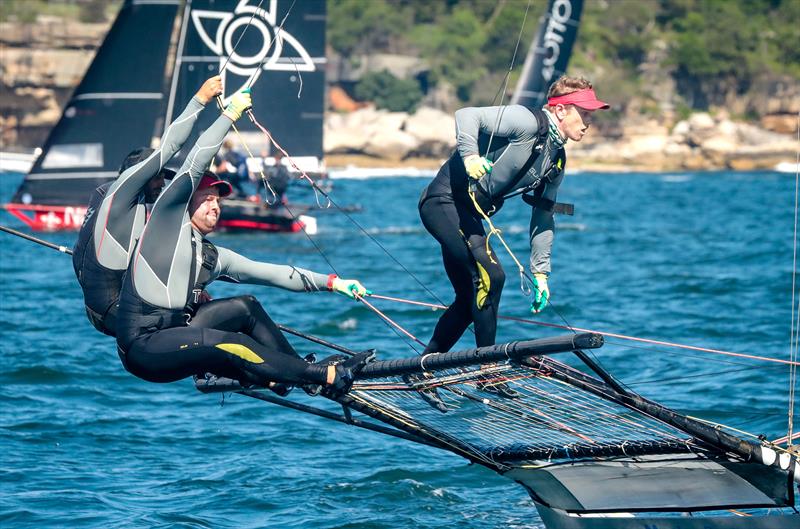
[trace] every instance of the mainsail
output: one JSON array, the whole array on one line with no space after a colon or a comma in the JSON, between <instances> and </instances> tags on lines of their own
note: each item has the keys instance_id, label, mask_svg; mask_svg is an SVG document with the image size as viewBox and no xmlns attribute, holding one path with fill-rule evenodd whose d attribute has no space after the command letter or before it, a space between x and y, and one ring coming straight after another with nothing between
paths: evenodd
<instances>
[{"instance_id":1,"label":"mainsail","mask_svg":"<svg viewBox=\"0 0 800 529\"><path fill-rule=\"evenodd\" d=\"M167 104L165 122L169 123L187 103L205 79L225 68L222 74L225 88L224 100L246 86L252 86L254 107L272 134L293 157L314 157L318 166L323 154L322 136L324 113L325 74L325 37L326 9L324 0L306 0L299 2L267 0L262 9L255 9L259 2L244 0L191 0L186 3L182 20L180 42ZM200 116L193 135L185 144L190 147L198 135L213 122L215 116L207 113ZM242 131L257 131L256 126L242 119L236 126ZM175 159L180 161L190 149L185 148ZM262 138L261 148L270 148Z\"/></svg>"},{"instance_id":2,"label":"mainsail","mask_svg":"<svg viewBox=\"0 0 800 529\"><path fill-rule=\"evenodd\" d=\"M583 0L549 0L547 10L540 20L539 28L526 57L522 72L511 100L511 104L519 104L534 108L539 108L544 105L548 88L556 80L565 73L572 49L577 36L578 26L583 6Z\"/></svg>"},{"instance_id":3,"label":"mainsail","mask_svg":"<svg viewBox=\"0 0 800 529\"><path fill-rule=\"evenodd\" d=\"M163 79L173 27L179 0L152 2L136 0L126 0L86 74L74 92L57 124L51 131L37 160L11 201L19 205L85 205L92 191L99 185L117 176L119 167L125 156L136 147L149 146L156 131L155 124L163 109ZM53 228L73 227L74 219L67 217L63 221L71 225Z\"/></svg>"},{"instance_id":4,"label":"mainsail","mask_svg":"<svg viewBox=\"0 0 800 529\"><path fill-rule=\"evenodd\" d=\"M321 173L324 98L325 0L306 0L297 3L284 0L126 0L89 68L44 145L41 154L6 209L35 230L75 230L81 227L89 196L96 187L116 177L122 160L133 148L151 145L173 118L178 115L205 80L219 72L222 66L227 96L249 84L253 87L254 105L264 124L304 171ZM247 201L227 201L219 228L267 231L313 231L315 219ZM169 164L178 166L197 138L217 114L211 111L202 114L183 150ZM262 134L256 142L248 140L257 154L274 152ZM246 133L257 129L245 119L236 125ZM301 212L308 208L296 207L291 212Z\"/></svg>"}]
</instances>

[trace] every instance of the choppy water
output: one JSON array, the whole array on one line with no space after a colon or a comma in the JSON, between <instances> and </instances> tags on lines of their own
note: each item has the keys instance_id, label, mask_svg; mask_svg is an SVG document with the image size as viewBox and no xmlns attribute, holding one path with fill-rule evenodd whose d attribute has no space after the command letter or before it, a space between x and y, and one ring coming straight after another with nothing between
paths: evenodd
<instances>
[{"instance_id":1,"label":"choppy water","mask_svg":"<svg viewBox=\"0 0 800 529\"><path fill-rule=\"evenodd\" d=\"M189 381L165 385L148 384L123 372L111 339L95 333L86 320L68 256L0 233L0 524L6 527L194 527L381 528L457 526L465 529L495 527L542 527L527 494L515 484L455 456L237 396L225 399L196 393ZM774 173L720 173L693 174L569 174L560 199L576 203L576 216L559 218L551 289L558 314L550 308L542 320L588 328L780 358L788 357L791 300L794 178ZM632 349L611 338L598 355L605 366L643 394L682 411L773 437L785 435L788 403L788 369L758 362L641 344ZM352 217L443 300L451 299L435 241L424 232L416 213L417 198L427 179L336 180L333 196L340 204L360 203L365 209ZM413 351L366 308L329 294L294 294L280 290L219 283L210 290L217 297L253 291L276 320L354 348L377 347L382 358L411 355ZM342 214L319 214L320 234L314 238L342 276L358 277L376 293L427 301L434 299ZM328 273L329 267L304 235L217 235L215 242L256 259L295 264ZM496 220L519 255L526 256L528 214L523 203L509 203ZM424 340L437 320L434 311L379 301L378 306ZM528 304L518 290L512 261L503 255L508 277L502 313L525 318ZM540 327L502 321L498 340L543 336L554 332ZM20 180L19 174L0 176L0 199L6 202ZM44 234L46 239L72 246L74 234ZM3 211L1 223L19 228L20 224ZM321 400L292 394L304 403L321 404ZM314 349L293 339L303 353Z\"/></svg>"}]
</instances>

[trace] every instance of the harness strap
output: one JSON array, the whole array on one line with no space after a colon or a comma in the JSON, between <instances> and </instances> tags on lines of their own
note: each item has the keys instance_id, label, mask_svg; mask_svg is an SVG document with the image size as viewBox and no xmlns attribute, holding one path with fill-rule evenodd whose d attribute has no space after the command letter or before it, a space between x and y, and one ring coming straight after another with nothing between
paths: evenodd
<instances>
[{"instance_id":1,"label":"harness strap","mask_svg":"<svg viewBox=\"0 0 800 529\"><path fill-rule=\"evenodd\" d=\"M541 209L553 213L562 214L570 216L574 215L574 204L568 203L562 203L553 201L544 197L527 194L521 195L523 201L533 207Z\"/></svg>"}]
</instances>

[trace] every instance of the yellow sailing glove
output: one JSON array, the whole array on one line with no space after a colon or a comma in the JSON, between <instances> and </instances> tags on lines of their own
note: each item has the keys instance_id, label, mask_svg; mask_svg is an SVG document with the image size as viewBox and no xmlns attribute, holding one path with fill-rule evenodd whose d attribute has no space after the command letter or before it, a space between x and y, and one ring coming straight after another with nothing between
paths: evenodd
<instances>
[{"instance_id":1,"label":"yellow sailing glove","mask_svg":"<svg viewBox=\"0 0 800 529\"><path fill-rule=\"evenodd\" d=\"M465 158L464 161L465 168L469 177L475 179L480 178L486 174L491 172L492 168L492 162L483 157L476 155L470 155Z\"/></svg>"},{"instance_id":2,"label":"yellow sailing glove","mask_svg":"<svg viewBox=\"0 0 800 529\"><path fill-rule=\"evenodd\" d=\"M328 283L327 285L329 290L346 296L352 299L356 299L356 296L361 297L371 294L372 292L366 289L359 281L351 279L342 279L333 274L328 276Z\"/></svg>"},{"instance_id":3,"label":"yellow sailing glove","mask_svg":"<svg viewBox=\"0 0 800 529\"><path fill-rule=\"evenodd\" d=\"M251 90L248 88L234 94L224 111L223 114L235 122L241 117L243 113L252 107L251 94Z\"/></svg>"},{"instance_id":4,"label":"yellow sailing glove","mask_svg":"<svg viewBox=\"0 0 800 529\"><path fill-rule=\"evenodd\" d=\"M543 273L533 273L533 286L534 290L530 311L535 314L541 312L546 306L549 300L550 295L547 275Z\"/></svg>"}]
</instances>

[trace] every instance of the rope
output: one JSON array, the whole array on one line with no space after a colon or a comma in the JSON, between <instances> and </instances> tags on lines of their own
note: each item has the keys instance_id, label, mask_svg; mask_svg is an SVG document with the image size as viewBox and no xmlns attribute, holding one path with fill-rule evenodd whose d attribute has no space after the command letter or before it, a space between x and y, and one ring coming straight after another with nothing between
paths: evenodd
<instances>
[{"instance_id":1,"label":"rope","mask_svg":"<svg viewBox=\"0 0 800 529\"><path fill-rule=\"evenodd\" d=\"M373 305L367 301L361 296L358 296L357 299L367 306L379 316L387 322L396 328L410 338L425 348L426 344L420 340L382 312Z\"/></svg>"},{"instance_id":2,"label":"rope","mask_svg":"<svg viewBox=\"0 0 800 529\"><path fill-rule=\"evenodd\" d=\"M504 77L501 90L496 93L493 99L493 104L499 94L501 95L498 115L488 143L484 157L488 156L490 150L494 135L501 121L505 108L503 104L508 84L513 68L523 33L527 18L531 3L531 0L528 0L525 13L522 21L512 57L510 63L509 68Z\"/></svg>"},{"instance_id":3,"label":"rope","mask_svg":"<svg viewBox=\"0 0 800 529\"><path fill-rule=\"evenodd\" d=\"M795 190L794 219L793 250L792 283L791 312L790 349L790 360L794 362L798 354L798 346L800 331L800 300L796 300L796 287L798 240L798 207L800 196L800 112L798 112L797 133L798 147L796 159ZM789 380L789 401L786 439L789 440L790 445L793 438L793 424L794 408L797 379L797 369L794 363L790 367ZM798 312L794 312L796 302L798 306Z\"/></svg>"},{"instance_id":4,"label":"rope","mask_svg":"<svg viewBox=\"0 0 800 529\"><path fill-rule=\"evenodd\" d=\"M287 19L291 13L297 0L293 0L282 20L274 35L270 40L269 45L265 48L269 50L275 40L278 39L280 34ZM263 65L267 56L266 52L264 56L254 71L246 86L250 88L255 79L256 75ZM249 21L248 24L249 27Z\"/></svg>"},{"instance_id":5,"label":"rope","mask_svg":"<svg viewBox=\"0 0 800 529\"><path fill-rule=\"evenodd\" d=\"M536 288L533 282L526 272L523 266L503 238L499 229L495 227L490 218L482 209L476 200L474 191L470 190L469 194L474 206L481 216L487 223L490 229L486 239L486 251L492 263L497 264L492 256L492 252L490 246L490 239L493 235L497 237L513 260L517 267L520 275L521 289L526 297L530 295L532 291L525 282L530 284L532 288Z\"/></svg>"},{"instance_id":6,"label":"rope","mask_svg":"<svg viewBox=\"0 0 800 529\"><path fill-rule=\"evenodd\" d=\"M496 264L490 248L490 240L492 236L497 236L517 266L520 276L520 289L527 298L532 292L527 283L533 286L533 282L526 274L524 268L503 238L499 229L495 227L489 217L482 209L479 205L472 190L470 190L469 195L476 209L484 220L486 221L490 229L486 239L486 251L489 258L492 263ZM508 84L516 59L531 3L531 0L528 0L525 13L521 23L513 54L503 81L501 90L495 94L495 99L500 93L500 102L496 122L491 132L484 156L484 159L489 154L495 133L499 127L505 108L503 104ZM489 173L486 178L491 178Z\"/></svg>"},{"instance_id":7,"label":"rope","mask_svg":"<svg viewBox=\"0 0 800 529\"><path fill-rule=\"evenodd\" d=\"M308 181L315 193L316 202L319 207L323 207L320 202L318 192L327 198L328 204L324 207L328 209L333 202L329 195L317 186L307 173L300 168L286 150L278 143L267 129L259 123L251 109L248 109L247 114L252 123L265 135L269 143L273 145L286 156L294 170L300 173L300 177ZM424 346L425 344L413 335L373 306L359 297L359 301L362 301L396 332L399 331ZM321 248L312 238L303 224L302 231L334 273L339 274L332 262ZM273 205L278 199L277 195L269 183L261 167L259 167L259 173L266 190L272 194L274 200L271 202L265 198L266 205ZM267 50L279 36L297 0L294 0L287 11L269 44ZM237 127L233 124L234 131L241 144L251 158L256 158L249 146L240 133ZM259 3L249 20L244 30L232 50L231 55L235 50L250 25L261 4ZM286 205L284 205L294 220L298 220L298 216ZM255 74L248 80L247 87L250 88L255 78ZM266 58L265 54L255 71L258 72ZM217 96L217 102L222 110L223 106L221 98ZM230 59L230 55L223 65L223 69ZM412 349L416 350L413 345L409 344ZM341 207L336 208L343 212ZM362 231L367 232L359 225Z\"/></svg>"},{"instance_id":8,"label":"rope","mask_svg":"<svg viewBox=\"0 0 800 529\"><path fill-rule=\"evenodd\" d=\"M499 319L547 327L569 330L573 332L586 332L600 334L604 336L638 342L684 349L762 361L782 364L797 367L800 363L799 361L779 359L743 353L739 353L716 349L700 347L677 343L637 337L621 334L583 328L536 321L516 317L499 315ZM427 307L439 310L445 310L446 306L375 294L370 294L373 298Z\"/></svg>"},{"instance_id":9,"label":"rope","mask_svg":"<svg viewBox=\"0 0 800 529\"><path fill-rule=\"evenodd\" d=\"M260 10L263 0L260 0L258 4L253 12L244 29L237 40L232 49L230 53L219 70L220 74L222 74L226 67L232 56L235 52L244 35L249 28L256 13ZM267 50L270 49L268 45Z\"/></svg>"}]
</instances>

